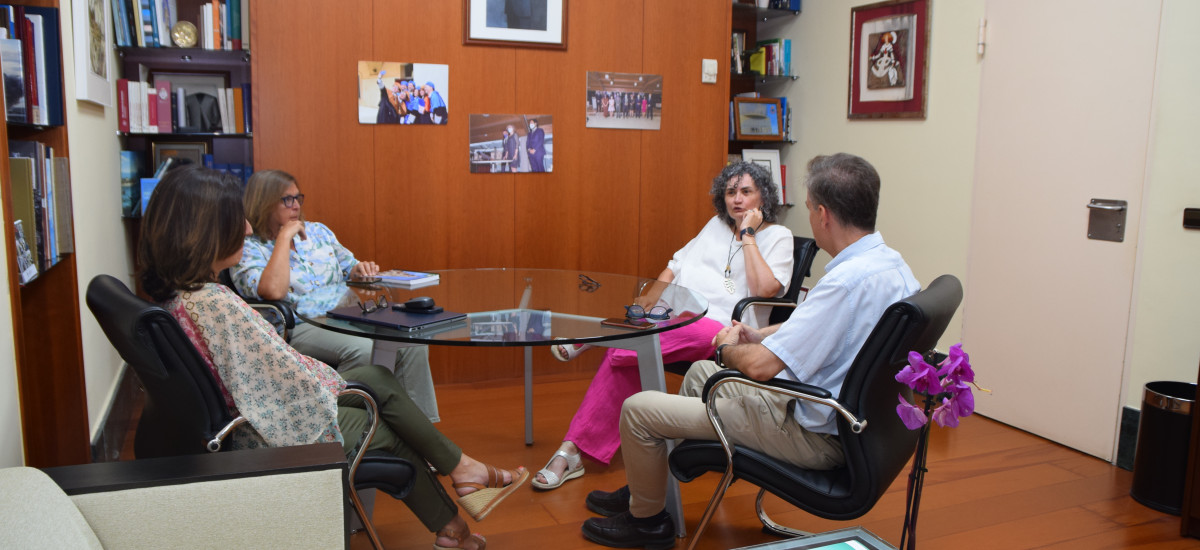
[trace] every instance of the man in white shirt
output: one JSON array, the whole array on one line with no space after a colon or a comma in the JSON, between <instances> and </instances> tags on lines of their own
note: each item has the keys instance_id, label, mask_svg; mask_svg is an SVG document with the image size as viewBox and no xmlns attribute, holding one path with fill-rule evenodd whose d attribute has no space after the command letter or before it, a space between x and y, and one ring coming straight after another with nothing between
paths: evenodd
<instances>
[{"instance_id":1,"label":"man in white shirt","mask_svg":"<svg viewBox=\"0 0 1200 550\"><path fill-rule=\"evenodd\" d=\"M671 548L675 539L674 523L665 509L668 470L666 442L675 439L717 439L699 396L708 377L721 368L734 368L759 381L778 377L822 387L837 397L851 363L887 306L917 292L921 288L899 253L887 247L875 227L881 180L867 160L841 153L812 159L806 184L810 227L818 246L833 256L826 273L785 323L759 330L738 323L721 331L714 340L717 360L693 363L678 395L644 391L624 401L621 418L622 451L629 485L613 492L595 491L586 498L589 509L606 517L587 519L582 528L585 538L603 545L621 547ZM715 399L730 441L811 469L832 469L844 463L832 408L797 400L790 410L788 397L738 385L726 385Z\"/></svg>"}]
</instances>

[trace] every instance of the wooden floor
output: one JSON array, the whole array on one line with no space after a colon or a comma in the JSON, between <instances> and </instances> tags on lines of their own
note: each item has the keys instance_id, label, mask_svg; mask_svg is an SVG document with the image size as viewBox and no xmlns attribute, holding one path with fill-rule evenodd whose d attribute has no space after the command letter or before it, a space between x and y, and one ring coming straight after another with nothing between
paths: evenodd
<instances>
[{"instance_id":1,"label":"wooden floor","mask_svg":"<svg viewBox=\"0 0 1200 550\"><path fill-rule=\"evenodd\" d=\"M1146 508L1130 498L1131 473L1096 459L982 417L969 417L956 429L934 428L918 535L920 549L1169 549L1200 548L1200 540L1180 537L1179 518ZM503 466L523 465L536 472L555 451L590 379L584 375L536 377L534 445L523 446L523 387L520 380L439 386L440 429L476 458ZM608 468L586 460L587 474L549 493L523 488L473 529L485 535L492 549L552 548L556 549L597 548L580 535L580 524L591 515L584 505L585 494L594 489L612 490L626 483L619 454ZM906 479L902 476L869 514L855 521L840 523L815 518L769 496L766 508L779 523L814 532L861 525L895 545L899 543ZM755 487L743 482L732 485L699 548L726 549L778 540L761 532L754 511ZM429 549L434 539L401 503L381 494L376 502L374 522L388 549ZM712 473L681 487L688 529L694 529L720 476ZM371 548L365 534L356 534L351 542L354 549ZM678 386L680 377L668 374L668 386Z\"/></svg>"}]
</instances>

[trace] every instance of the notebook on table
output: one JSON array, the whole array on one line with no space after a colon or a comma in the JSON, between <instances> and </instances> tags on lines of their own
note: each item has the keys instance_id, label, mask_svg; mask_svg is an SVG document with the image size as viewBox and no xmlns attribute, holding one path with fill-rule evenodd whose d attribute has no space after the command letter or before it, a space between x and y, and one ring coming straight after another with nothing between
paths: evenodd
<instances>
[{"instance_id":1,"label":"notebook on table","mask_svg":"<svg viewBox=\"0 0 1200 550\"><path fill-rule=\"evenodd\" d=\"M431 314L415 314L396 310L392 308L385 308L364 314L361 307L356 305L337 308L327 311L326 315L331 318L376 325L403 331L414 331L452 323L466 318L466 314L449 311Z\"/></svg>"}]
</instances>

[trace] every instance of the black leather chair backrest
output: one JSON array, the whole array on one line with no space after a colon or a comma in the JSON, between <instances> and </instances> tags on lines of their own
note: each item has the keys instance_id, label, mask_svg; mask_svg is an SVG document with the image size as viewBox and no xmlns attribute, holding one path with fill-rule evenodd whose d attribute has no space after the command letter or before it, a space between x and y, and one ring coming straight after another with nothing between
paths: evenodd
<instances>
[{"instance_id":1,"label":"black leather chair backrest","mask_svg":"<svg viewBox=\"0 0 1200 550\"><path fill-rule=\"evenodd\" d=\"M868 418L868 426L859 434L852 433L846 420L838 415L839 434L846 456L851 492L844 501L852 507L842 513L865 514L887 489L912 456L920 430L907 430L896 413L898 393L911 398L911 389L895 380L895 376L906 363L908 351L927 352L933 350L961 302L963 289L957 278L944 274L919 293L889 306L856 357L849 371L838 400L860 418Z\"/></svg>"},{"instance_id":2,"label":"black leather chair backrest","mask_svg":"<svg viewBox=\"0 0 1200 550\"><path fill-rule=\"evenodd\" d=\"M800 290L804 284L804 280L811 275L811 267L819 249L814 239L806 237L793 236L794 243L793 254L793 273L787 291L782 298L792 303L797 303ZM787 320L793 310L789 308L772 308L769 317L769 324L773 325L781 323Z\"/></svg>"},{"instance_id":3,"label":"black leather chair backrest","mask_svg":"<svg viewBox=\"0 0 1200 550\"><path fill-rule=\"evenodd\" d=\"M145 458L203 453L207 442L232 419L220 391L202 358L173 317L163 309L136 296L122 282L108 275L99 275L88 284L86 302L109 340L137 375L145 390L145 403L136 433L135 450L137 458Z\"/></svg>"},{"instance_id":4,"label":"black leather chair backrest","mask_svg":"<svg viewBox=\"0 0 1200 550\"><path fill-rule=\"evenodd\" d=\"M794 466L759 451L739 446L734 457L734 474L819 517L836 520L855 519L868 512L891 484L913 454L919 432L908 430L896 414L897 394L911 396L911 390L893 378L906 362L908 351L932 351L962 301L962 286L954 276L945 275L933 281L926 289L887 308L858 353L843 384L838 401L868 425L860 434L854 434L845 420L838 414L839 437L845 453L846 465L832 470L809 470ZM719 441L686 440L670 456L670 468L677 479L687 482L709 471L724 472L728 464Z\"/></svg>"}]
</instances>

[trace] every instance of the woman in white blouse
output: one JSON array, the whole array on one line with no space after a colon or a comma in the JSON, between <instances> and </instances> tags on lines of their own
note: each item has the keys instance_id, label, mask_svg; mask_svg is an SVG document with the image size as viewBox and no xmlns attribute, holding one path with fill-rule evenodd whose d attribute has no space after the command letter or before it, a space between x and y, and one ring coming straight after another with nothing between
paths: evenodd
<instances>
[{"instance_id":1,"label":"woman in white blouse","mask_svg":"<svg viewBox=\"0 0 1200 550\"><path fill-rule=\"evenodd\" d=\"M734 305L743 298L782 296L790 279L793 263L793 240L790 230L775 223L780 203L778 190L767 170L753 163L742 162L729 165L713 180L711 191L715 214L694 238L674 255L657 279L663 283L673 283L701 294L710 302L706 317L691 324L660 334L664 362L697 361L710 357L713 351L712 338L730 321ZM640 390L636 354L632 351L609 349L571 423L562 445L531 483L539 489L552 489L584 474L580 452L607 465L621 444L618 426L621 405L625 399ZM648 311L657 303L665 285L647 285L646 292L635 301ZM566 361L574 358L591 346L558 345L550 349L557 359Z\"/></svg>"}]
</instances>

